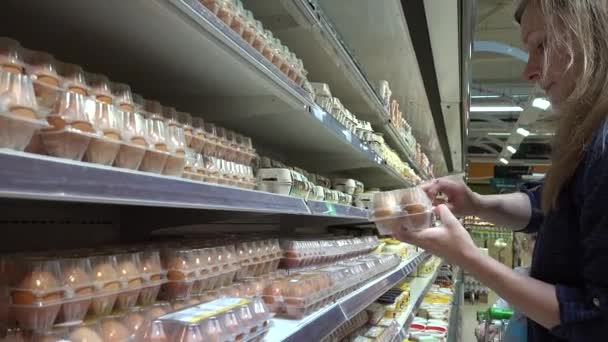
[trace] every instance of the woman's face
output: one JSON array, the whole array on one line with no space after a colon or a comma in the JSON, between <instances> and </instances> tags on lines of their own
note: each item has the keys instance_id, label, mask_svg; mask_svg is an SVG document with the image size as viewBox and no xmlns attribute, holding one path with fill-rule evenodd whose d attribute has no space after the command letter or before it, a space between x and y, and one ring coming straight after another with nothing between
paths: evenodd
<instances>
[{"instance_id":1,"label":"woman's face","mask_svg":"<svg viewBox=\"0 0 608 342\"><path fill-rule=\"evenodd\" d=\"M535 0L531 0L526 8L521 19L521 34L524 45L529 54L529 59L523 74L524 79L536 82L545 92L551 101L554 107L558 107L572 92L575 86L575 77L577 66L576 59L572 68L567 68L570 58L564 49L559 49L551 54L548 59L549 67L546 75L543 75L543 69L545 61L545 43L547 38L544 17Z\"/></svg>"}]
</instances>

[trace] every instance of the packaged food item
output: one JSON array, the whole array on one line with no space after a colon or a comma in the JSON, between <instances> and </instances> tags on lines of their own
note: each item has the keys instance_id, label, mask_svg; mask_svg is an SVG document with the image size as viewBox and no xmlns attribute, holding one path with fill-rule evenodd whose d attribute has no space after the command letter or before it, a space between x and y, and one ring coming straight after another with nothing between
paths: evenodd
<instances>
[{"instance_id":1,"label":"packaged food item","mask_svg":"<svg viewBox=\"0 0 608 342\"><path fill-rule=\"evenodd\" d=\"M219 139L217 135L216 126L212 123L208 122L204 122L205 138L205 143L203 149L203 155L211 157L216 156L219 149Z\"/></svg>"},{"instance_id":2,"label":"packaged food item","mask_svg":"<svg viewBox=\"0 0 608 342\"><path fill-rule=\"evenodd\" d=\"M193 118L192 117L189 113L183 112L177 112L177 116L178 122L183 127L186 140L186 145L190 147L192 137L194 134ZM197 153L200 152L199 150Z\"/></svg>"},{"instance_id":3,"label":"packaged food item","mask_svg":"<svg viewBox=\"0 0 608 342\"><path fill-rule=\"evenodd\" d=\"M147 143L146 138L146 122L144 116L137 112L123 111L119 116L123 119L122 126L122 141L114 162L114 166L134 170L138 170L146 152Z\"/></svg>"},{"instance_id":4,"label":"packaged food item","mask_svg":"<svg viewBox=\"0 0 608 342\"><path fill-rule=\"evenodd\" d=\"M111 313L117 300L119 294L123 288L123 284L125 280L125 276L118 271L118 265L116 256L109 255L91 256L90 259L93 278L95 286L96 294L92 301L89 311L91 316L96 317L106 316Z\"/></svg>"},{"instance_id":5,"label":"packaged food item","mask_svg":"<svg viewBox=\"0 0 608 342\"><path fill-rule=\"evenodd\" d=\"M62 305L57 319L57 323L81 322L85 317L91 304L95 289L93 281L91 264L89 258L67 258L60 260L61 280L66 289L66 300Z\"/></svg>"},{"instance_id":6,"label":"packaged food item","mask_svg":"<svg viewBox=\"0 0 608 342\"><path fill-rule=\"evenodd\" d=\"M39 109L44 111L44 113L48 114L60 98L62 90L60 89L61 83L60 77L58 73L54 58L52 55L46 53L35 51L27 51L25 54L25 59L27 64L26 69L27 74L31 76L34 82L34 89Z\"/></svg>"},{"instance_id":7,"label":"packaged food item","mask_svg":"<svg viewBox=\"0 0 608 342\"><path fill-rule=\"evenodd\" d=\"M25 65L22 54L23 49L19 43L15 40L5 37L0 37L0 71L8 72L10 73L19 74L23 72Z\"/></svg>"},{"instance_id":8,"label":"packaged food item","mask_svg":"<svg viewBox=\"0 0 608 342\"><path fill-rule=\"evenodd\" d=\"M161 259L163 268L167 270L167 282L161 286L161 297L167 300L187 299L190 295L195 281L200 276L196 267L196 261L197 254L196 250L176 247L169 247L161 250Z\"/></svg>"},{"instance_id":9,"label":"packaged food item","mask_svg":"<svg viewBox=\"0 0 608 342\"><path fill-rule=\"evenodd\" d=\"M80 325L74 326L70 326L67 328L69 332L67 340L74 342L104 342L106 341L102 338L103 334L101 325L96 322L94 323L84 323Z\"/></svg>"},{"instance_id":10,"label":"packaged food item","mask_svg":"<svg viewBox=\"0 0 608 342\"><path fill-rule=\"evenodd\" d=\"M232 21L230 25L231 29L241 37L243 33L247 24L246 14L241 1L236 0L232 1L233 5L233 16Z\"/></svg>"},{"instance_id":11,"label":"packaged food item","mask_svg":"<svg viewBox=\"0 0 608 342\"><path fill-rule=\"evenodd\" d=\"M122 116L124 112L116 110L113 104L87 99L85 103L85 107L88 113L88 117L92 118L93 123L98 134L92 137L84 156L84 161L104 165L113 165L120 148L124 120Z\"/></svg>"},{"instance_id":12,"label":"packaged food item","mask_svg":"<svg viewBox=\"0 0 608 342\"><path fill-rule=\"evenodd\" d=\"M181 177L186 163L185 154L186 144L186 140L183 127L175 124L170 124L167 131L167 146L170 153L168 157L162 173L171 176Z\"/></svg>"},{"instance_id":13,"label":"packaged food item","mask_svg":"<svg viewBox=\"0 0 608 342\"><path fill-rule=\"evenodd\" d=\"M253 16L252 12L248 10L244 10L244 21L243 26L242 37L249 45L253 45L256 35L256 21Z\"/></svg>"},{"instance_id":14,"label":"packaged food item","mask_svg":"<svg viewBox=\"0 0 608 342\"><path fill-rule=\"evenodd\" d=\"M274 53L275 51L272 44L274 38L273 33L269 30L264 30L263 35L265 43L263 48L262 50L262 54L268 61L272 62L272 61L274 57Z\"/></svg>"},{"instance_id":15,"label":"packaged food item","mask_svg":"<svg viewBox=\"0 0 608 342\"><path fill-rule=\"evenodd\" d=\"M205 144L205 123L202 118L198 117L192 117L192 124L193 130L189 133L185 131L186 138L190 141L188 143L190 148L196 153L201 153Z\"/></svg>"},{"instance_id":16,"label":"packaged food item","mask_svg":"<svg viewBox=\"0 0 608 342\"><path fill-rule=\"evenodd\" d=\"M72 64L59 64L59 70L60 74L63 78L64 86L67 91L76 93L82 95L89 95L90 91L87 80L86 76L81 66Z\"/></svg>"},{"instance_id":17,"label":"packaged food item","mask_svg":"<svg viewBox=\"0 0 608 342\"><path fill-rule=\"evenodd\" d=\"M127 253L116 255L116 262L117 260L116 268L123 280L121 287L121 291L119 293L115 304L115 308L120 311L128 310L136 305L143 283L143 278L141 272L142 268L139 253Z\"/></svg>"},{"instance_id":18,"label":"packaged food item","mask_svg":"<svg viewBox=\"0 0 608 342\"><path fill-rule=\"evenodd\" d=\"M163 118L156 114L151 114L146 120L146 131L150 147L148 148L140 165L140 170L143 171L159 174L163 171L170 153L168 152L167 141L167 129L166 124Z\"/></svg>"},{"instance_id":19,"label":"packaged food item","mask_svg":"<svg viewBox=\"0 0 608 342\"><path fill-rule=\"evenodd\" d=\"M375 193L373 199L374 209L371 214L371 220L375 222L378 229L381 234L390 234L395 229L418 230L430 227L432 226L432 203L424 191L417 187L416 188Z\"/></svg>"},{"instance_id":20,"label":"packaged food item","mask_svg":"<svg viewBox=\"0 0 608 342\"><path fill-rule=\"evenodd\" d=\"M108 104L112 104L114 101L109 79L104 75L89 74L87 78L90 84L90 90L91 94L95 97L97 101Z\"/></svg>"},{"instance_id":21,"label":"packaged food item","mask_svg":"<svg viewBox=\"0 0 608 342\"><path fill-rule=\"evenodd\" d=\"M51 328L56 319L64 299L64 290L61 283L61 275L59 262L55 260L33 259L21 259L14 261L13 275L9 280L9 292L11 300L11 310L19 326L24 329L33 330L47 330Z\"/></svg>"},{"instance_id":22,"label":"packaged food item","mask_svg":"<svg viewBox=\"0 0 608 342\"><path fill-rule=\"evenodd\" d=\"M0 109L3 113L10 112L17 116L27 119L38 119L38 107L32 81L28 75L9 72L0 69Z\"/></svg>"},{"instance_id":23,"label":"packaged food item","mask_svg":"<svg viewBox=\"0 0 608 342\"><path fill-rule=\"evenodd\" d=\"M109 318L102 319L100 324L101 326L101 337L104 342L125 342L130 340L132 334L130 330L121 322L121 318L117 317L107 317Z\"/></svg>"},{"instance_id":24,"label":"packaged food item","mask_svg":"<svg viewBox=\"0 0 608 342\"><path fill-rule=\"evenodd\" d=\"M119 83L112 83L112 94L114 98L116 104L119 110L127 112L135 112L135 106L130 86L125 84Z\"/></svg>"},{"instance_id":25,"label":"packaged food item","mask_svg":"<svg viewBox=\"0 0 608 342\"><path fill-rule=\"evenodd\" d=\"M264 29L263 25L259 20L255 20L255 34L252 45L258 52L262 53L267 43L266 38L266 33Z\"/></svg>"},{"instance_id":26,"label":"packaged food item","mask_svg":"<svg viewBox=\"0 0 608 342\"><path fill-rule=\"evenodd\" d=\"M268 330L269 312L264 306L263 302L243 298L225 297L177 312L160 317L158 321L167 337L172 341L250 341L255 338L261 339ZM160 327L152 327L158 331Z\"/></svg>"},{"instance_id":27,"label":"packaged food item","mask_svg":"<svg viewBox=\"0 0 608 342\"><path fill-rule=\"evenodd\" d=\"M161 286L166 282L167 276L166 271L162 268L159 251L155 249L148 249L139 253L140 257L140 262L142 281L142 286L137 303L142 306L148 306L155 302L160 291Z\"/></svg>"},{"instance_id":28,"label":"packaged food item","mask_svg":"<svg viewBox=\"0 0 608 342\"><path fill-rule=\"evenodd\" d=\"M50 114L47 119L54 128L41 131L40 135L45 148L50 155L66 159L77 160L81 160L87 148L92 137L93 130L92 119L88 115L86 109L86 97L78 93L68 91L63 93L55 108Z\"/></svg>"}]
</instances>

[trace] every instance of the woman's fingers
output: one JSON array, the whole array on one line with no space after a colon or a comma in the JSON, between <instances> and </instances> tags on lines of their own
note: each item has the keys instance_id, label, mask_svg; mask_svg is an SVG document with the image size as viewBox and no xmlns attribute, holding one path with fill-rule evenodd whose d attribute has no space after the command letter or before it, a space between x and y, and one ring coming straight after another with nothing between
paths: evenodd
<instances>
[{"instance_id":1,"label":"woman's fingers","mask_svg":"<svg viewBox=\"0 0 608 342\"><path fill-rule=\"evenodd\" d=\"M453 208L450 208L450 205L442 205L444 204L440 205L435 208L435 212L438 216L441 221L443 226L447 228L452 228L457 227L461 224L460 223L456 217L454 216L452 212Z\"/></svg>"}]
</instances>

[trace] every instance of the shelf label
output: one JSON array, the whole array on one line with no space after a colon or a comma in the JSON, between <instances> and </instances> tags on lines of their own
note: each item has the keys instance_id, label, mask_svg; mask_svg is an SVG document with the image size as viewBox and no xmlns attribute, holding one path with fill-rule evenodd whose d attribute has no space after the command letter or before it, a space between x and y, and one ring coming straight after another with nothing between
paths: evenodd
<instances>
[{"instance_id":1,"label":"shelf label","mask_svg":"<svg viewBox=\"0 0 608 342\"><path fill-rule=\"evenodd\" d=\"M330 216L337 216L337 213L336 208L333 203L331 203L325 202L326 209L325 214L326 214Z\"/></svg>"}]
</instances>

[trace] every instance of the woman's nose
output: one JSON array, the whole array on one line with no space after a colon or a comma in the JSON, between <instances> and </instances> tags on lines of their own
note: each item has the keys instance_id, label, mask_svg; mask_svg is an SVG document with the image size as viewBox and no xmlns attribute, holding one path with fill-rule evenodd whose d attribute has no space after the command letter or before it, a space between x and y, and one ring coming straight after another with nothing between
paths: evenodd
<instances>
[{"instance_id":1,"label":"woman's nose","mask_svg":"<svg viewBox=\"0 0 608 342\"><path fill-rule=\"evenodd\" d=\"M536 81L540 80L541 72L540 68L540 64L536 63L532 60L530 59L526 65L522 75L523 79L529 81Z\"/></svg>"}]
</instances>

